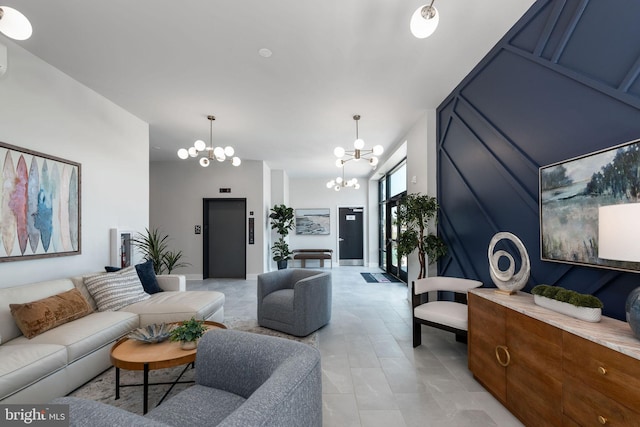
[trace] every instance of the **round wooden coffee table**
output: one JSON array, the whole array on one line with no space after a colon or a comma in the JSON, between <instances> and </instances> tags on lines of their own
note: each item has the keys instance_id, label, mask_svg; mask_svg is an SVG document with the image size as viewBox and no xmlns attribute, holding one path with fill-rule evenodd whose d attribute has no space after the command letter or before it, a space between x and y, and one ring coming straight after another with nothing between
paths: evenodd
<instances>
[{"instance_id":1,"label":"round wooden coffee table","mask_svg":"<svg viewBox=\"0 0 640 427\"><path fill-rule=\"evenodd\" d=\"M148 385L161 385L172 384L158 404L162 402L176 384L181 383L180 380L190 365L195 361L197 349L189 350L182 350L179 342L167 341L151 344L124 337L115 343L110 352L111 362L116 369L116 401L120 396L120 386L143 386L143 414L148 412ZM149 371L154 370L173 367L181 365L187 365L176 380L171 383L149 383ZM130 384L120 385L120 369L133 370L140 370L144 371L143 384ZM217 322L205 321L204 324L210 329L226 329L225 325Z\"/></svg>"}]
</instances>

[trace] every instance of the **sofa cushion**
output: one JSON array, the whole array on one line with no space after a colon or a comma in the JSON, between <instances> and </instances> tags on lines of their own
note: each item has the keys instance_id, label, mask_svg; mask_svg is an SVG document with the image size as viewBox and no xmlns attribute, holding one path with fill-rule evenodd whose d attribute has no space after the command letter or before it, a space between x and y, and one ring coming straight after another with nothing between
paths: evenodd
<instances>
[{"instance_id":1,"label":"sofa cushion","mask_svg":"<svg viewBox=\"0 0 640 427\"><path fill-rule=\"evenodd\" d=\"M160 287L156 278L153 261L149 260L143 263L139 264L138 263L135 267L139 278L146 293L153 294L164 291Z\"/></svg>"},{"instance_id":2,"label":"sofa cushion","mask_svg":"<svg viewBox=\"0 0 640 427\"><path fill-rule=\"evenodd\" d=\"M150 324L166 322L175 322L187 320L194 316L198 319L207 319L221 308L223 307L225 300L224 294L216 291L191 291L187 292L164 292L153 294L149 299L126 306L121 310L138 314L140 318L140 326L145 326Z\"/></svg>"},{"instance_id":3,"label":"sofa cushion","mask_svg":"<svg viewBox=\"0 0 640 427\"><path fill-rule=\"evenodd\" d=\"M0 365L0 401L14 393L65 367L67 360L67 354L66 349L62 345L25 343L24 345L4 345L0 346L0 358L2 362Z\"/></svg>"},{"instance_id":4,"label":"sofa cushion","mask_svg":"<svg viewBox=\"0 0 640 427\"><path fill-rule=\"evenodd\" d=\"M214 426L219 424L244 403L246 399L238 395L222 390L196 384L180 393L149 412L146 417L161 422L176 426L180 425L193 427L200 426Z\"/></svg>"},{"instance_id":5,"label":"sofa cushion","mask_svg":"<svg viewBox=\"0 0 640 427\"><path fill-rule=\"evenodd\" d=\"M152 260L147 260L146 262L135 265L136 270L139 278L146 293L153 294L158 292L162 292L163 290L159 285L155 272L154 268L154 264ZM123 268L110 266L105 266L105 270L107 273L120 271Z\"/></svg>"},{"instance_id":6,"label":"sofa cushion","mask_svg":"<svg viewBox=\"0 0 640 427\"><path fill-rule=\"evenodd\" d=\"M149 295L144 290L134 267L127 267L117 272L109 273L102 273L85 277L84 282L89 292L95 300L99 311L116 311L130 304L148 299Z\"/></svg>"},{"instance_id":7,"label":"sofa cushion","mask_svg":"<svg viewBox=\"0 0 640 427\"><path fill-rule=\"evenodd\" d=\"M30 302L19 304L10 304L11 313L16 323L26 338L31 338L39 334L55 327L87 315L90 311L90 307L80 292L74 288L74 289L42 299Z\"/></svg>"},{"instance_id":8,"label":"sofa cushion","mask_svg":"<svg viewBox=\"0 0 640 427\"><path fill-rule=\"evenodd\" d=\"M111 343L139 326L138 316L132 313L124 312L95 312L69 323L64 324L43 333L31 339L20 337L4 344L1 348L14 345L37 344L53 344L65 346L67 354L67 362L71 363Z\"/></svg>"},{"instance_id":9,"label":"sofa cushion","mask_svg":"<svg viewBox=\"0 0 640 427\"><path fill-rule=\"evenodd\" d=\"M74 284L68 279L60 279L6 288L0 288L0 334L4 343L22 335L11 314L9 304L18 304L48 297L74 288Z\"/></svg>"}]
</instances>

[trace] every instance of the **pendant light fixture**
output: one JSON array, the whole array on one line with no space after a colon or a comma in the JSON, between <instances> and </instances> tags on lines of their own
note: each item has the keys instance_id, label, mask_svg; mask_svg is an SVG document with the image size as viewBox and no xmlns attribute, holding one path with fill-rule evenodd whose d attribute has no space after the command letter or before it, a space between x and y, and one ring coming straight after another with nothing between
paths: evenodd
<instances>
[{"instance_id":1,"label":"pendant light fixture","mask_svg":"<svg viewBox=\"0 0 640 427\"><path fill-rule=\"evenodd\" d=\"M210 136L209 147L203 140L196 140L193 146L187 149L183 148L179 149L177 153L179 158L184 160L190 157L198 157L200 153L205 152L206 156L200 158L199 163L202 167L208 167L214 159L222 163L226 160L230 160L234 166L239 166L242 160L238 157L232 157L234 154L234 150L232 146L220 147L214 147L212 141L212 126L215 116L210 115L206 117L210 122Z\"/></svg>"},{"instance_id":2,"label":"pendant light fixture","mask_svg":"<svg viewBox=\"0 0 640 427\"><path fill-rule=\"evenodd\" d=\"M7 6L0 6L0 32L12 39L20 41L30 38L32 34L32 27L30 22L22 13L15 9Z\"/></svg>"},{"instance_id":3,"label":"pendant light fixture","mask_svg":"<svg viewBox=\"0 0 640 427\"><path fill-rule=\"evenodd\" d=\"M354 142L354 151L348 151L341 147L336 147L334 150L334 155L339 158L336 161L336 167L342 167L347 162L351 160L357 161L361 159L365 159L369 161L370 165L375 168L379 161L378 156L384 152L382 145L376 145L370 150L364 150L364 146L365 144L363 140L359 138L358 122L362 116L355 114L352 119L356 122L356 139Z\"/></svg>"},{"instance_id":4,"label":"pendant light fixture","mask_svg":"<svg viewBox=\"0 0 640 427\"><path fill-rule=\"evenodd\" d=\"M360 185L356 177L350 180L345 180L344 175L344 166L342 169L342 177L338 176L337 178L331 180L326 183L326 187L329 189L333 189L336 191L340 191L341 188L348 188L359 189Z\"/></svg>"},{"instance_id":5,"label":"pendant light fixture","mask_svg":"<svg viewBox=\"0 0 640 427\"><path fill-rule=\"evenodd\" d=\"M413 13L410 22L410 29L413 35L417 38L423 39L428 37L434 33L439 23L439 15L437 9L433 6L434 0L432 0L430 4L421 6Z\"/></svg>"}]
</instances>

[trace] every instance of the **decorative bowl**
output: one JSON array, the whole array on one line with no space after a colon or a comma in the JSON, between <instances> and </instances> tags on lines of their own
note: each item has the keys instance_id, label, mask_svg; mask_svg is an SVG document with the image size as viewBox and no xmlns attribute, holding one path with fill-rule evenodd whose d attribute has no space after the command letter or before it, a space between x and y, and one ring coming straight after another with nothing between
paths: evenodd
<instances>
[{"instance_id":1,"label":"decorative bowl","mask_svg":"<svg viewBox=\"0 0 640 427\"><path fill-rule=\"evenodd\" d=\"M128 338L148 343L158 343L162 342L166 340L170 337L170 332L176 325L161 323L163 324L154 324L148 325L144 327L138 328L134 330L127 335L127 339Z\"/></svg>"}]
</instances>

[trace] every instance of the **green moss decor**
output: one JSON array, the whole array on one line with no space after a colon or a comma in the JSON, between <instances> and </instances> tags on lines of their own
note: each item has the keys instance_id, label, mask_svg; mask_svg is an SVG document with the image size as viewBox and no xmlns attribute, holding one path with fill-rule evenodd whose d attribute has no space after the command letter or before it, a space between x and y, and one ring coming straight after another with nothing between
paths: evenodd
<instances>
[{"instance_id":1,"label":"green moss decor","mask_svg":"<svg viewBox=\"0 0 640 427\"><path fill-rule=\"evenodd\" d=\"M568 290L561 287L541 284L534 287L531 292L533 295L537 295L563 302L571 304L577 307L598 308L603 308L603 304L599 298L589 294L582 294L572 290Z\"/></svg>"}]
</instances>

